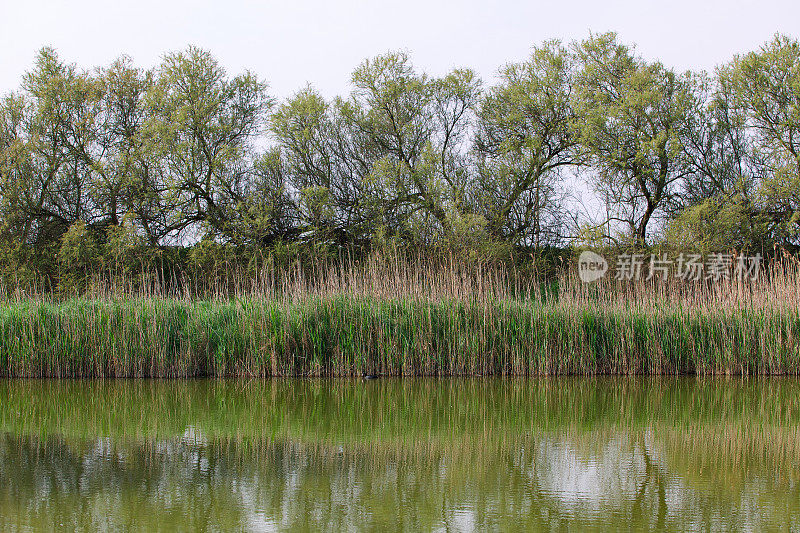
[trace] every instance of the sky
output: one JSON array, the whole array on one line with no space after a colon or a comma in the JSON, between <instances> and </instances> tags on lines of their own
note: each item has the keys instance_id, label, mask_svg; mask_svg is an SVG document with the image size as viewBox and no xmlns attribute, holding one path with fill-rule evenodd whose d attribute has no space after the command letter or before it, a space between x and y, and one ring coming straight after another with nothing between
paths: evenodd
<instances>
[{"instance_id":1,"label":"sky","mask_svg":"<svg viewBox=\"0 0 800 533\"><path fill-rule=\"evenodd\" d=\"M350 72L364 59L390 50L407 50L418 68L436 76L456 67L473 67L489 84L502 64L524 60L533 45L552 38L568 41L585 38L591 32L617 31L622 41L635 44L640 54L678 69L712 69L737 54L754 50L778 32L800 38L800 2L785 0L564 0L560 1L476 0L447 1L425 0L380 1L354 0L332 1L286 0L281 2L246 0L213 1L205 0L0 0L0 94L18 88L23 73L31 67L37 50L46 45L55 47L64 59L86 69L108 64L122 54L130 55L138 66L155 67L163 54L193 44L211 51L231 75L249 69L270 84L272 96L284 99L309 83L327 97L349 93Z\"/></svg>"}]
</instances>

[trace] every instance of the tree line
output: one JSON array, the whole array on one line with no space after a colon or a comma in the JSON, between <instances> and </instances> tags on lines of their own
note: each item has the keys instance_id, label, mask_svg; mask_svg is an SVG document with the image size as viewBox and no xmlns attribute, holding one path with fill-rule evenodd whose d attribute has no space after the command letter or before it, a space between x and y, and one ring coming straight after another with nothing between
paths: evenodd
<instances>
[{"instance_id":1,"label":"tree line","mask_svg":"<svg viewBox=\"0 0 800 533\"><path fill-rule=\"evenodd\" d=\"M270 250L294 247L317 252L398 244L416 249L470 250L488 256L519 250L535 251L584 244L762 250L798 247L800 236L800 43L780 34L757 50L735 58L711 72L681 72L644 58L610 32L566 44L552 40L536 46L525 61L504 65L491 86L469 69L457 69L438 77L416 70L406 53L388 53L365 61L352 72L351 93L328 100L308 86L282 102L270 96L266 82L250 71L231 77L210 52L194 47L165 55L157 68L141 69L126 57L88 72L62 60L52 48L43 48L18 88L0 102L0 261L7 270L79 271L99 262L122 264L175 249L198 254L207 249Z\"/></svg>"}]
</instances>

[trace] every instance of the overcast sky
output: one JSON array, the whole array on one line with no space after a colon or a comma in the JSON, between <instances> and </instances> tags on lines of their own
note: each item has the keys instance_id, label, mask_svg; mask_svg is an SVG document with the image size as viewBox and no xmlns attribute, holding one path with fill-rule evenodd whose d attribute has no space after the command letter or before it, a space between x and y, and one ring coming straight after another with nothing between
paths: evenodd
<instances>
[{"instance_id":1,"label":"overcast sky","mask_svg":"<svg viewBox=\"0 0 800 533\"><path fill-rule=\"evenodd\" d=\"M0 0L0 93L17 88L22 73L29 68L39 47L53 45L65 59L86 68L110 63L117 55L129 54L139 66L154 66L163 53L193 44L211 50L232 75L248 68L270 83L272 95L286 97L309 82L328 97L349 92L349 74L362 59L390 50L408 50L418 68L438 75L457 65L475 68L489 82L500 65L525 58L532 45L553 37L567 41L586 37L590 32L617 31L625 42L636 43L641 54L680 69L710 69L736 54L754 49L778 31L800 38L800 3L796 0L650 0L476 1L401 0L390 2L371 0L317 1L297 0L273 1L143 0Z\"/></svg>"}]
</instances>

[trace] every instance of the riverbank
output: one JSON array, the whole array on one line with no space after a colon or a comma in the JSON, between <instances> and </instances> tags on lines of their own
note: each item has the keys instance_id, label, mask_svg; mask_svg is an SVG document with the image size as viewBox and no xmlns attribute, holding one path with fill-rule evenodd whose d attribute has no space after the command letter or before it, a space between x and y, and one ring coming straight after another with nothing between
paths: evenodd
<instances>
[{"instance_id":1,"label":"riverbank","mask_svg":"<svg viewBox=\"0 0 800 533\"><path fill-rule=\"evenodd\" d=\"M153 297L116 300L20 301L0 304L0 377L97 377L312 376L644 374L800 374L800 316L796 307L767 305L686 306L678 303L617 305L606 303L501 299L376 299L365 295L310 296L296 300L244 297L225 300L185 300Z\"/></svg>"}]
</instances>

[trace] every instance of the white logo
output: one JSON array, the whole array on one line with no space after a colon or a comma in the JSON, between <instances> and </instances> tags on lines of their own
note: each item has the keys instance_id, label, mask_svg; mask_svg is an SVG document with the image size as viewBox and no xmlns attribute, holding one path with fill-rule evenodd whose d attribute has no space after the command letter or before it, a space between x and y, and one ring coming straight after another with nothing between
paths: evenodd
<instances>
[{"instance_id":1,"label":"white logo","mask_svg":"<svg viewBox=\"0 0 800 533\"><path fill-rule=\"evenodd\" d=\"M589 283L596 281L603 277L608 270L609 266L607 261L603 256L587 250L582 252L579 257L578 268L578 275L582 282Z\"/></svg>"}]
</instances>

